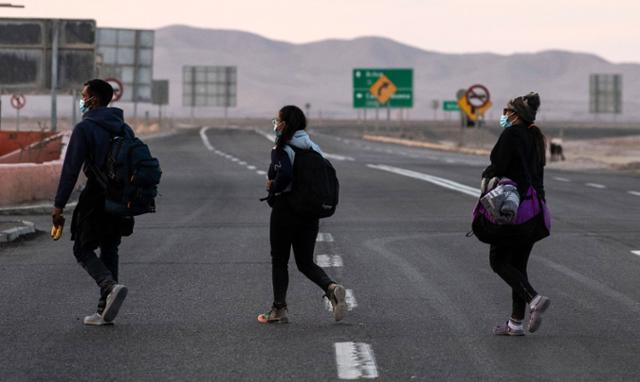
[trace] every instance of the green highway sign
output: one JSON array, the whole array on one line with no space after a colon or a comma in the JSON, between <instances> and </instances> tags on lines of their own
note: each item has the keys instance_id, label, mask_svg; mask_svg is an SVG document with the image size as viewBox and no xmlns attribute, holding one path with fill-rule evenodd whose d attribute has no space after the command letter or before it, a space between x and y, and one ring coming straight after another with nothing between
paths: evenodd
<instances>
[{"instance_id":1,"label":"green highway sign","mask_svg":"<svg viewBox=\"0 0 640 382\"><path fill-rule=\"evenodd\" d=\"M353 108L413 108L413 69L385 69L363 68L353 69Z\"/></svg>"},{"instance_id":2,"label":"green highway sign","mask_svg":"<svg viewBox=\"0 0 640 382\"><path fill-rule=\"evenodd\" d=\"M460 111L460 108L458 104L458 101L452 100L445 100L447 101L443 101L443 110L446 111Z\"/></svg>"}]
</instances>

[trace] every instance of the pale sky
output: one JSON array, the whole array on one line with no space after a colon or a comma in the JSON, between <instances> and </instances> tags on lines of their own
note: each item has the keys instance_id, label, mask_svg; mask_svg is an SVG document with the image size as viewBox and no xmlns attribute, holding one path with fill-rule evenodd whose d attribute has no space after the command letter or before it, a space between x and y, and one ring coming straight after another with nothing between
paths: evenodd
<instances>
[{"instance_id":1,"label":"pale sky","mask_svg":"<svg viewBox=\"0 0 640 382\"><path fill-rule=\"evenodd\" d=\"M539 1L491 0L210 0L98 0L4 0L25 5L26 9L12 9L0 8L0 17L88 18L95 19L99 27L154 28L175 24L184 24L199 27L248 31L273 39L301 43L333 38L347 39L364 36L383 36L423 49L447 53L488 52L503 54L527 53L550 49L558 49L597 54L614 63L631 62L640 63L640 0L543 0Z\"/></svg>"}]
</instances>

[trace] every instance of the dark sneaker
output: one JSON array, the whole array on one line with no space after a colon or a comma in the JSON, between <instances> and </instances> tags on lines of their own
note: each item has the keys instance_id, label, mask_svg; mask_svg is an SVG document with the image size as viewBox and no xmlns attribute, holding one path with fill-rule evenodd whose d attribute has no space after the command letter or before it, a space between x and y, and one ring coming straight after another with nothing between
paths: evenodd
<instances>
[{"instance_id":1,"label":"dark sneaker","mask_svg":"<svg viewBox=\"0 0 640 382\"><path fill-rule=\"evenodd\" d=\"M104 321L110 322L114 320L118 313L121 306L127 295L128 291L127 287L121 284L115 284L107 296L105 308L102 314Z\"/></svg>"},{"instance_id":2,"label":"dark sneaker","mask_svg":"<svg viewBox=\"0 0 640 382\"><path fill-rule=\"evenodd\" d=\"M266 324L271 323L288 323L287 311L287 307L280 308L272 307L270 311L266 313L260 314L257 318L258 322Z\"/></svg>"},{"instance_id":3,"label":"dark sneaker","mask_svg":"<svg viewBox=\"0 0 640 382\"><path fill-rule=\"evenodd\" d=\"M509 322L508 321L504 323L496 326L493 331L494 335L505 336L525 336L524 329L521 328L515 329L514 329L509 326Z\"/></svg>"},{"instance_id":4,"label":"dark sneaker","mask_svg":"<svg viewBox=\"0 0 640 382\"><path fill-rule=\"evenodd\" d=\"M528 326L528 331L532 333L538 330L541 324L542 320L542 315L548 308L550 304L550 298L543 296L538 296L540 297L533 300L537 300L530 309L530 316Z\"/></svg>"},{"instance_id":5,"label":"dark sneaker","mask_svg":"<svg viewBox=\"0 0 640 382\"><path fill-rule=\"evenodd\" d=\"M98 313L95 313L92 315L84 317L83 321L84 325L92 326L96 326L113 325L113 321L105 321L102 316Z\"/></svg>"},{"instance_id":6,"label":"dark sneaker","mask_svg":"<svg viewBox=\"0 0 640 382\"><path fill-rule=\"evenodd\" d=\"M341 321L345 316L348 309L346 302L346 293L345 289L342 285L336 284L331 288L327 291L327 297L331 303L333 310L334 319L337 321Z\"/></svg>"}]
</instances>

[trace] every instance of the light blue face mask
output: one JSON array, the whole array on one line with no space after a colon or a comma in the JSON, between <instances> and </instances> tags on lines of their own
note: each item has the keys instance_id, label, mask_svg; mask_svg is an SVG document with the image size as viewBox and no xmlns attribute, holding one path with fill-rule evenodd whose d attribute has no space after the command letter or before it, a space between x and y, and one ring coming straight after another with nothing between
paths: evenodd
<instances>
[{"instance_id":1,"label":"light blue face mask","mask_svg":"<svg viewBox=\"0 0 640 382\"><path fill-rule=\"evenodd\" d=\"M84 99L80 99L79 103L79 107L81 114L85 114L88 110L89 112L89 108L85 103Z\"/></svg>"},{"instance_id":2,"label":"light blue face mask","mask_svg":"<svg viewBox=\"0 0 640 382\"><path fill-rule=\"evenodd\" d=\"M512 125L507 116L505 115L501 115L499 123L500 127L505 128L511 127Z\"/></svg>"}]
</instances>

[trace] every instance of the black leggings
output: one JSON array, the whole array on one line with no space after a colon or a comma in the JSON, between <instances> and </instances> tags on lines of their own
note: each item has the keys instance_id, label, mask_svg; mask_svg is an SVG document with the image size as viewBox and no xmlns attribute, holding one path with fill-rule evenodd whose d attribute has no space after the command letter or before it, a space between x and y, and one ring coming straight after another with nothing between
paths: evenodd
<instances>
[{"instance_id":1,"label":"black leggings","mask_svg":"<svg viewBox=\"0 0 640 382\"><path fill-rule=\"evenodd\" d=\"M533 243L522 243L520 244L498 245L491 245L490 250L490 263L492 268L512 289L512 318L519 320L523 320L525 315L526 305L538 294L529 283L527 273L527 265L530 254L533 247Z\"/></svg>"},{"instance_id":2,"label":"black leggings","mask_svg":"<svg viewBox=\"0 0 640 382\"><path fill-rule=\"evenodd\" d=\"M314 261L314 249L319 227L318 219L301 217L293 213L282 197L276 197L272 209L270 221L270 237L272 264L272 278L274 298L273 306L278 307L285 307L289 279L288 274L288 264L291 248L293 248L297 269L326 292L329 285L333 283L331 279Z\"/></svg>"}]
</instances>

